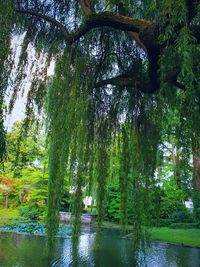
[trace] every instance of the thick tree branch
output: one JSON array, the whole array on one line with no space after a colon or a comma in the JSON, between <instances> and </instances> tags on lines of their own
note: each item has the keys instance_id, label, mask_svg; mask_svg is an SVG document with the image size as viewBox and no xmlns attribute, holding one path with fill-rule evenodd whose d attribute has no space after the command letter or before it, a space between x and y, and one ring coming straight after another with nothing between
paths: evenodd
<instances>
[{"instance_id":1,"label":"thick tree branch","mask_svg":"<svg viewBox=\"0 0 200 267\"><path fill-rule=\"evenodd\" d=\"M63 25L55 19L51 17L44 15L41 14L35 11L20 9L15 10L19 13L25 14L29 14L45 20L46 21L47 21L51 23L60 29L64 36L67 40L70 40L70 35L68 31L64 26L65 25Z\"/></svg>"},{"instance_id":2,"label":"thick tree branch","mask_svg":"<svg viewBox=\"0 0 200 267\"><path fill-rule=\"evenodd\" d=\"M185 86L180 83L179 83L177 79L180 72L180 68L178 67L176 68L175 68L166 75L164 79L164 82L171 84L181 89L185 90Z\"/></svg>"},{"instance_id":3,"label":"thick tree branch","mask_svg":"<svg viewBox=\"0 0 200 267\"><path fill-rule=\"evenodd\" d=\"M109 85L113 85L123 87L130 87L135 88L140 91L146 93L152 93L156 92L159 88L154 82L148 81L143 81L137 78L133 77L131 73L127 74L124 74L108 79L97 82L94 86L94 88L97 88ZM163 81L179 88L185 90L185 87L177 81L178 74L180 73L180 68L177 67L168 73L166 75Z\"/></svg>"},{"instance_id":4,"label":"thick tree branch","mask_svg":"<svg viewBox=\"0 0 200 267\"><path fill-rule=\"evenodd\" d=\"M138 33L136 32L130 32L129 30L128 34L139 46L143 49L146 54L148 53L146 52L148 52L146 47L142 42L140 38Z\"/></svg>"},{"instance_id":5,"label":"thick tree branch","mask_svg":"<svg viewBox=\"0 0 200 267\"><path fill-rule=\"evenodd\" d=\"M105 12L97 14L91 14L87 15L86 21L73 33L69 33L65 26L60 23L55 19L51 17L41 14L35 11L29 10L25 10L17 9L17 12L20 13L29 14L45 20L51 23L57 27L61 30L68 43L73 43L79 39L88 32L92 29L102 27L111 27L117 29L138 33L155 24L153 22L146 20L137 19L133 19L129 17L107 12Z\"/></svg>"},{"instance_id":6,"label":"thick tree branch","mask_svg":"<svg viewBox=\"0 0 200 267\"><path fill-rule=\"evenodd\" d=\"M160 82L158 78L158 61L160 54L160 46L158 40L159 33L158 26L155 22L147 20L138 19L134 19L124 15L107 12L97 13L99 14L92 13L92 9L87 0L79 0L80 4L81 5L86 16L86 18L84 22L75 32L69 33L65 26L53 18L30 10L22 10L18 9L17 12L32 15L45 20L51 23L60 29L68 43L71 44L79 39L92 29L102 27L111 27L120 30L127 31L130 37L148 54L149 66L149 82L144 82L135 78L130 75L123 75L102 81L98 82L94 87L99 87L104 86L109 84L121 86L134 87L143 92L153 93L158 90L160 86ZM177 81L179 70L174 69L171 73L167 74L164 80L164 82L170 83L182 89L184 89L182 85ZM200 26L190 26L190 30L196 38L198 43L200 43ZM190 17L195 13L191 12Z\"/></svg>"},{"instance_id":7,"label":"thick tree branch","mask_svg":"<svg viewBox=\"0 0 200 267\"><path fill-rule=\"evenodd\" d=\"M79 2L86 16L90 15L91 13L92 15L92 9L88 1L86 0L79 0Z\"/></svg>"},{"instance_id":8,"label":"thick tree branch","mask_svg":"<svg viewBox=\"0 0 200 267\"><path fill-rule=\"evenodd\" d=\"M97 88L102 87L108 85L113 85L123 87L134 87L138 90L146 93L150 91L148 84L140 80L130 76L126 75L119 75L119 76L112 78L104 80L101 81L96 83L94 86L94 88Z\"/></svg>"},{"instance_id":9,"label":"thick tree branch","mask_svg":"<svg viewBox=\"0 0 200 267\"><path fill-rule=\"evenodd\" d=\"M102 27L110 27L121 30L127 31L131 38L135 40L138 45L146 52L150 50L152 46L155 46L158 41L157 39L158 35L156 29L158 25L153 21L138 19L134 19L127 16L122 15L108 12L102 12L94 15L88 1L84 0L79 0L82 7L86 15L86 19L84 23L73 33L69 33L66 27L55 19L51 17L41 14L35 11L22 9L15 10L19 13L29 14L45 20L51 23L60 29L68 43L72 44L92 29ZM190 29L193 34L197 40L198 43L200 43L200 26L191 26ZM195 8L190 9L190 18L196 14ZM192 8L196 5L196 1L192 1L193 3Z\"/></svg>"},{"instance_id":10,"label":"thick tree branch","mask_svg":"<svg viewBox=\"0 0 200 267\"><path fill-rule=\"evenodd\" d=\"M138 19L134 19L129 17L113 13L107 12L103 12L101 13L88 15L84 24L72 34L72 38L74 42L84 35L92 29L102 27L110 27L121 30L134 32L138 33L155 24L154 23L154 22L147 20Z\"/></svg>"},{"instance_id":11,"label":"thick tree branch","mask_svg":"<svg viewBox=\"0 0 200 267\"><path fill-rule=\"evenodd\" d=\"M127 32L131 39L132 39L143 49L146 54L147 54L147 49L143 42L141 40L139 36L139 33L130 31ZM117 5L118 9L118 13L121 15L126 16L128 15L128 11L124 4L125 3L119 2Z\"/></svg>"}]
</instances>

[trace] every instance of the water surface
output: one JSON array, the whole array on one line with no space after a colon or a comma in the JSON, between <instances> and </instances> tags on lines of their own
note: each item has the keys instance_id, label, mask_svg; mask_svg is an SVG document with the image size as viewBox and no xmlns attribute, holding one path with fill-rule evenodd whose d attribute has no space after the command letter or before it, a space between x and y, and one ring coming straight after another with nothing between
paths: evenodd
<instances>
[{"instance_id":1,"label":"water surface","mask_svg":"<svg viewBox=\"0 0 200 267\"><path fill-rule=\"evenodd\" d=\"M0 267L55 267L74 266L71 250L71 238L57 238L56 249L51 260L47 260L45 245L45 237L12 233L2 233L0 236ZM82 267L89 266L102 267L135 266L132 245L132 241L120 238L118 231L110 229L103 230L102 244L99 250L94 249L95 231L91 228L83 228L78 248L78 259L76 265ZM146 252L146 263L141 263L141 266L154 267L200 267L200 249L166 244L153 243L150 248Z\"/></svg>"}]
</instances>

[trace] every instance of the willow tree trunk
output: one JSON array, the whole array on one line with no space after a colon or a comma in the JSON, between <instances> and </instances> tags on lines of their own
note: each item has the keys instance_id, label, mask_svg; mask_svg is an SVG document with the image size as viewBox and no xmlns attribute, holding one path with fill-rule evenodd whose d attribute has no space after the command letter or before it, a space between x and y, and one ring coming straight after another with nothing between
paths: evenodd
<instances>
[{"instance_id":1,"label":"willow tree trunk","mask_svg":"<svg viewBox=\"0 0 200 267\"><path fill-rule=\"evenodd\" d=\"M198 136L197 137L196 133L193 133L192 140L192 145L193 163L193 172L192 176L193 184L193 197L194 211L196 220L200 221L200 152L199 147L200 149L200 144Z\"/></svg>"}]
</instances>

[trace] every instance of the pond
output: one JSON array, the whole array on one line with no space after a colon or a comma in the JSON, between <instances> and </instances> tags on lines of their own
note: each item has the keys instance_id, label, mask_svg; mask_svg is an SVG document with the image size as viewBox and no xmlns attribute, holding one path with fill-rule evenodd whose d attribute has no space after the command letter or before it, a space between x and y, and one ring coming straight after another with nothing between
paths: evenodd
<instances>
[{"instance_id":1,"label":"pond","mask_svg":"<svg viewBox=\"0 0 200 267\"><path fill-rule=\"evenodd\" d=\"M41 236L12 233L2 233L0 236L0 267L55 267L74 266L71 254L71 238L57 238L56 250L50 263L45 255L45 237ZM95 229L88 227L84 227L81 235L78 249L79 257L77 265L81 267L88 266L106 267L135 266L133 260L132 241L130 240L120 238L119 232L113 229L103 229L102 244L99 250L95 250L93 245L95 238ZM159 243L153 243L150 248L146 252L146 264L143 262L140 266L155 267L174 267L178 266L183 267L200 267L200 249Z\"/></svg>"}]
</instances>

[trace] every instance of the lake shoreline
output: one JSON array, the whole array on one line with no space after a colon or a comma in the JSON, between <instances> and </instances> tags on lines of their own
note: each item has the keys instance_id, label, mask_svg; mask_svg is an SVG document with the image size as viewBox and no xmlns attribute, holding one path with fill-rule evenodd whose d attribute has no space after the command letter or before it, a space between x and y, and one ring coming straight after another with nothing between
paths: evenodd
<instances>
[{"instance_id":1,"label":"lake shoreline","mask_svg":"<svg viewBox=\"0 0 200 267\"><path fill-rule=\"evenodd\" d=\"M157 228L152 228L150 231L152 235L152 241L153 243L157 243L165 245L173 245L182 247L195 248L200 249L200 237L199 239L196 237L200 236L200 230L198 229L174 229L166 227L159 227ZM120 226L121 225L110 222L104 221L101 228L114 229L120 230ZM128 234L121 237L128 240L129 239L133 239L133 226L129 225L127 228ZM0 217L0 222L3 221L7 220L9 221L15 218L10 218ZM191 236L193 235L195 239L196 238L194 242L193 243L195 244L191 244ZM0 227L0 233L5 232L9 232L11 231L6 231ZM93 223L89 225L92 227L96 227L96 223ZM18 234L26 234L23 232L15 232ZM177 232L179 236L174 237ZM18 220L15 221L22 219L23 221L23 218L16 218ZM179 241L180 237L180 235L182 239L183 240Z\"/></svg>"},{"instance_id":2,"label":"lake shoreline","mask_svg":"<svg viewBox=\"0 0 200 267\"><path fill-rule=\"evenodd\" d=\"M155 243L161 245L173 245L181 247L195 248L200 249L200 246L187 245L187 244L175 242L171 242L162 240L158 240L152 239L152 243ZM133 237L128 236L124 236L121 238L128 240L132 240L135 238Z\"/></svg>"}]
</instances>

